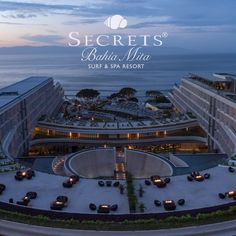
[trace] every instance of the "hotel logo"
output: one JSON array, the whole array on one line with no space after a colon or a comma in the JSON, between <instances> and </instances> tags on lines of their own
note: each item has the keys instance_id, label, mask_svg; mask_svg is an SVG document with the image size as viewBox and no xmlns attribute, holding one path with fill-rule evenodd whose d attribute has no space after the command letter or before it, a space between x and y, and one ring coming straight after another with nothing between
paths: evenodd
<instances>
[{"instance_id":1,"label":"hotel logo","mask_svg":"<svg viewBox=\"0 0 236 236\"><path fill-rule=\"evenodd\" d=\"M104 22L104 24L109 28L115 30L115 29L119 29L119 28L121 29L126 28L128 24L126 19L123 16L119 15L115 15L108 17Z\"/></svg>"},{"instance_id":2,"label":"hotel logo","mask_svg":"<svg viewBox=\"0 0 236 236\"><path fill-rule=\"evenodd\" d=\"M77 31L69 32L69 40L68 45L71 47L82 47L81 58L81 62L87 62L89 70L90 69L143 69L146 63L150 61L152 56L150 50L146 50L147 47L159 47L163 45L163 40L169 36L167 32L158 33L154 34L125 34L113 33L90 35L84 35ZM113 30L117 30L126 28L128 26L128 22L126 18L122 16L117 14L117 15L110 16L103 22L105 26ZM120 47L120 51L114 49Z\"/></svg>"}]
</instances>

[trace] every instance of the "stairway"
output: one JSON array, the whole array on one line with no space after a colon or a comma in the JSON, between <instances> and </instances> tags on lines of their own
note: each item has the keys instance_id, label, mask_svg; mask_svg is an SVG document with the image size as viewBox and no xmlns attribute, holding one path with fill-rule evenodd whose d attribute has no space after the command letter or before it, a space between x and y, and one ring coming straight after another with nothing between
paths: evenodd
<instances>
[{"instance_id":1,"label":"stairway","mask_svg":"<svg viewBox=\"0 0 236 236\"><path fill-rule=\"evenodd\" d=\"M117 152L116 159L116 169L115 173L116 175L116 179L121 180L122 180L126 179L125 168L125 158L124 153L120 151L121 152Z\"/></svg>"},{"instance_id":2,"label":"stairway","mask_svg":"<svg viewBox=\"0 0 236 236\"><path fill-rule=\"evenodd\" d=\"M65 176L66 176L64 169L65 156L61 157L57 157L53 160L52 167L54 173L58 175Z\"/></svg>"}]
</instances>

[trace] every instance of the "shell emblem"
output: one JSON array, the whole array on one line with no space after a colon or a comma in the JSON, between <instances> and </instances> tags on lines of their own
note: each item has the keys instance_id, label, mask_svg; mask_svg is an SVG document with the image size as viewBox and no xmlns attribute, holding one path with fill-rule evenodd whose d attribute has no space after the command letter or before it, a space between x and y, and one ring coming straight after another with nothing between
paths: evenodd
<instances>
[{"instance_id":1,"label":"shell emblem","mask_svg":"<svg viewBox=\"0 0 236 236\"><path fill-rule=\"evenodd\" d=\"M115 15L108 17L104 22L105 25L110 28L114 30L116 29L123 28L127 27L127 21L123 16L119 15Z\"/></svg>"}]
</instances>

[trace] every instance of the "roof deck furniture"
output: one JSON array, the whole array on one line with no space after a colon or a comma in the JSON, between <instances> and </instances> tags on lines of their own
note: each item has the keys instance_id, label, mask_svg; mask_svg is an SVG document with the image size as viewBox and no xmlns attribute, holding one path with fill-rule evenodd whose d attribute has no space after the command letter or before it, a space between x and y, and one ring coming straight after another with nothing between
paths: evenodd
<instances>
[{"instance_id":1,"label":"roof deck furniture","mask_svg":"<svg viewBox=\"0 0 236 236\"><path fill-rule=\"evenodd\" d=\"M221 193L218 194L218 195L220 199L225 199L226 195L227 194Z\"/></svg>"},{"instance_id":2,"label":"roof deck furniture","mask_svg":"<svg viewBox=\"0 0 236 236\"><path fill-rule=\"evenodd\" d=\"M22 171L17 171L16 174L16 176L18 176L22 175Z\"/></svg>"},{"instance_id":3,"label":"roof deck furniture","mask_svg":"<svg viewBox=\"0 0 236 236\"><path fill-rule=\"evenodd\" d=\"M230 198L236 197L236 191L230 191L225 194Z\"/></svg>"},{"instance_id":4,"label":"roof deck furniture","mask_svg":"<svg viewBox=\"0 0 236 236\"><path fill-rule=\"evenodd\" d=\"M63 187L67 188L71 188L78 180L79 182L79 177L75 175L70 176L67 180L66 179L63 183Z\"/></svg>"},{"instance_id":5,"label":"roof deck furniture","mask_svg":"<svg viewBox=\"0 0 236 236\"><path fill-rule=\"evenodd\" d=\"M194 177L195 180L199 182L203 181L204 180L204 176L200 175L198 175Z\"/></svg>"},{"instance_id":6,"label":"roof deck furniture","mask_svg":"<svg viewBox=\"0 0 236 236\"><path fill-rule=\"evenodd\" d=\"M24 177L20 175L15 175L15 180L19 181L23 180Z\"/></svg>"},{"instance_id":7,"label":"roof deck furniture","mask_svg":"<svg viewBox=\"0 0 236 236\"><path fill-rule=\"evenodd\" d=\"M111 187L112 185L112 181L108 180L110 181L106 181L106 185L107 187Z\"/></svg>"},{"instance_id":8,"label":"roof deck furniture","mask_svg":"<svg viewBox=\"0 0 236 236\"><path fill-rule=\"evenodd\" d=\"M28 204L28 202L22 201L17 201L16 204L18 205L27 206Z\"/></svg>"},{"instance_id":9,"label":"roof deck furniture","mask_svg":"<svg viewBox=\"0 0 236 236\"><path fill-rule=\"evenodd\" d=\"M28 196L24 196L22 199L22 201L27 203L27 205L30 201L30 198Z\"/></svg>"},{"instance_id":10,"label":"roof deck furniture","mask_svg":"<svg viewBox=\"0 0 236 236\"><path fill-rule=\"evenodd\" d=\"M31 199L36 199L37 197L37 193L35 192L28 192L27 191L26 196Z\"/></svg>"},{"instance_id":11,"label":"roof deck furniture","mask_svg":"<svg viewBox=\"0 0 236 236\"><path fill-rule=\"evenodd\" d=\"M68 201L68 197L67 196L59 195L56 200L60 202L63 202L65 205Z\"/></svg>"},{"instance_id":12,"label":"roof deck furniture","mask_svg":"<svg viewBox=\"0 0 236 236\"><path fill-rule=\"evenodd\" d=\"M67 188L71 188L73 185L72 181L68 180L67 180L63 182L63 187Z\"/></svg>"},{"instance_id":13,"label":"roof deck furniture","mask_svg":"<svg viewBox=\"0 0 236 236\"><path fill-rule=\"evenodd\" d=\"M61 202L59 202L55 201L51 203L50 209L53 210L62 210L64 206L65 205Z\"/></svg>"},{"instance_id":14,"label":"roof deck furniture","mask_svg":"<svg viewBox=\"0 0 236 236\"><path fill-rule=\"evenodd\" d=\"M183 206L185 204L185 200L183 199L179 199L178 201L178 205Z\"/></svg>"},{"instance_id":15,"label":"roof deck furniture","mask_svg":"<svg viewBox=\"0 0 236 236\"><path fill-rule=\"evenodd\" d=\"M103 204L99 205L97 212L100 213L107 213L105 214L110 213L110 205L106 204Z\"/></svg>"},{"instance_id":16,"label":"roof deck furniture","mask_svg":"<svg viewBox=\"0 0 236 236\"><path fill-rule=\"evenodd\" d=\"M10 198L9 201L9 203L14 203L14 202L13 198Z\"/></svg>"},{"instance_id":17,"label":"roof deck furniture","mask_svg":"<svg viewBox=\"0 0 236 236\"><path fill-rule=\"evenodd\" d=\"M25 206L29 206L28 205L30 201L30 198L26 196L24 196L21 201L17 201L16 204Z\"/></svg>"},{"instance_id":18,"label":"roof deck furniture","mask_svg":"<svg viewBox=\"0 0 236 236\"><path fill-rule=\"evenodd\" d=\"M164 181L166 184L170 183L171 179L167 177L167 178L164 179Z\"/></svg>"},{"instance_id":19,"label":"roof deck furniture","mask_svg":"<svg viewBox=\"0 0 236 236\"><path fill-rule=\"evenodd\" d=\"M204 176L205 179L209 179L210 178L210 174L209 173L205 173Z\"/></svg>"},{"instance_id":20,"label":"roof deck furniture","mask_svg":"<svg viewBox=\"0 0 236 236\"><path fill-rule=\"evenodd\" d=\"M30 178L35 177L35 173L34 170L30 169L29 168L26 172L26 178L28 179L32 179Z\"/></svg>"},{"instance_id":21,"label":"roof deck furniture","mask_svg":"<svg viewBox=\"0 0 236 236\"><path fill-rule=\"evenodd\" d=\"M73 184L77 183L79 180L79 176L75 175L73 175L69 177L70 181L74 183Z\"/></svg>"},{"instance_id":22,"label":"roof deck furniture","mask_svg":"<svg viewBox=\"0 0 236 236\"><path fill-rule=\"evenodd\" d=\"M104 181L100 181L102 180L98 181L98 184L100 187L104 187L105 185Z\"/></svg>"},{"instance_id":23,"label":"roof deck furniture","mask_svg":"<svg viewBox=\"0 0 236 236\"><path fill-rule=\"evenodd\" d=\"M30 169L26 169L28 170L17 171L15 177L15 179L20 181L24 179L25 178L30 179L28 180L32 179L33 176L34 178L35 174L34 170Z\"/></svg>"},{"instance_id":24,"label":"roof deck furniture","mask_svg":"<svg viewBox=\"0 0 236 236\"><path fill-rule=\"evenodd\" d=\"M26 177L28 180L32 179L32 176L30 175Z\"/></svg>"},{"instance_id":25,"label":"roof deck furniture","mask_svg":"<svg viewBox=\"0 0 236 236\"><path fill-rule=\"evenodd\" d=\"M162 180L156 180L155 184L158 188L162 188L166 187L166 183Z\"/></svg>"},{"instance_id":26,"label":"roof deck furniture","mask_svg":"<svg viewBox=\"0 0 236 236\"><path fill-rule=\"evenodd\" d=\"M149 180L145 180L145 185L150 186L151 184L151 183Z\"/></svg>"},{"instance_id":27,"label":"roof deck furniture","mask_svg":"<svg viewBox=\"0 0 236 236\"><path fill-rule=\"evenodd\" d=\"M95 204L94 203L90 203L89 206L90 210L95 211L97 208Z\"/></svg>"},{"instance_id":28,"label":"roof deck furniture","mask_svg":"<svg viewBox=\"0 0 236 236\"><path fill-rule=\"evenodd\" d=\"M63 187L67 188L71 188L73 185L77 183L78 180L79 182L79 176L75 175L71 175L68 179L64 181L62 185L63 185Z\"/></svg>"},{"instance_id":29,"label":"roof deck furniture","mask_svg":"<svg viewBox=\"0 0 236 236\"><path fill-rule=\"evenodd\" d=\"M199 182L203 181L204 180L204 176L201 175L200 172L196 171L193 171L190 176L191 177L195 180Z\"/></svg>"},{"instance_id":30,"label":"roof deck furniture","mask_svg":"<svg viewBox=\"0 0 236 236\"><path fill-rule=\"evenodd\" d=\"M161 206L161 201L157 200L154 200L155 207L156 206L158 207Z\"/></svg>"},{"instance_id":31,"label":"roof deck furniture","mask_svg":"<svg viewBox=\"0 0 236 236\"><path fill-rule=\"evenodd\" d=\"M121 182L117 181L113 183L113 187L119 187L120 183Z\"/></svg>"},{"instance_id":32,"label":"roof deck furniture","mask_svg":"<svg viewBox=\"0 0 236 236\"><path fill-rule=\"evenodd\" d=\"M112 205L110 207L111 212L112 211L117 211L118 207L118 205L116 204Z\"/></svg>"},{"instance_id":33,"label":"roof deck furniture","mask_svg":"<svg viewBox=\"0 0 236 236\"><path fill-rule=\"evenodd\" d=\"M67 206L68 198L67 196L58 196L56 200L57 201L53 201L50 206L51 210L61 210L65 207Z\"/></svg>"},{"instance_id":34,"label":"roof deck furniture","mask_svg":"<svg viewBox=\"0 0 236 236\"><path fill-rule=\"evenodd\" d=\"M167 200L163 201L163 203L165 210L170 211L172 211L176 209L176 205L174 201L172 200Z\"/></svg>"},{"instance_id":35,"label":"roof deck furniture","mask_svg":"<svg viewBox=\"0 0 236 236\"><path fill-rule=\"evenodd\" d=\"M191 176L187 176L187 180L191 182L193 181L193 177Z\"/></svg>"},{"instance_id":36,"label":"roof deck furniture","mask_svg":"<svg viewBox=\"0 0 236 236\"><path fill-rule=\"evenodd\" d=\"M197 171L193 171L191 174L192 177L195 178L195 176L199 176L201 174Z\"/></svg>"},{"instance_id":37,"label":"roof deck furniture","mask_svg":"<svg viewBox=\"0 0 236 236\"><path fill-rule=\"evenodd\" d=\"M2 194L2 193L6 188L7 187L3 184L0 184L0 194Z\"/></svg>"},{"instance_id":38,"label":"roof deck furniture","mask_svg":"<svg viewBox=\"0 0 236 236\"><path fill-rule=\"evenodd\" d=\"M162 188L166 186L166 182L159 177L160 176L156 176L152 178L153 184L157 186L158 188Z\"/></svg>"},{"instance_id":39,"label":"roof deck furniture","mask_svg":"<svg viewBox=\"0 0 236 236\"><path fill-rule=\"evenodd\" d=\"M236 170L232 167L229 167L228 170L229 172L234 173L235 171Z\"/></svg>"},{"instance_id":40,"label":"roof deck furniture","mask_svg":"<svg viewBox=\"0 0 236 236\"><path fill-rule=\"evenodd\" d=\"M150 177L150 178L152 182L156 179L158 179L162 178L158 175L154 175Z\"/></svg>"}]
</instances>

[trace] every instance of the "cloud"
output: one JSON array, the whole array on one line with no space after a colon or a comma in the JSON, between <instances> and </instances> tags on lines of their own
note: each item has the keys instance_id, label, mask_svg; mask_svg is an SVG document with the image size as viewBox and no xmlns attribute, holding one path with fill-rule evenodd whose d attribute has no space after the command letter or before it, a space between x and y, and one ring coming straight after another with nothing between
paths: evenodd
<instances>
[{"instance_id":1,"label":"cloud","mask_svg":"<svg viewBox=\"0 0 236 236\"><path fill-rule=\"evenodd\" d=\"M96 18L98 19L93 18L95 19L87 18L83 18L85 19L80 19L71 21L67 21L62 23L64 25L71 25L86 24L92 24L100 22L103 22L104 19L98 18L100 19Z\"/></svg>"},{"instance_id":2,"label":"cloud","mask_svg":"<svg viewBox=\"0 0 236 236\"><path fill-rule=\"evenodd\" d=\"M198 33L196 34L203 33L231 33L236 31L236 26L230 25L220 25L222 26L216 25L211 25L209 26L180 26L179 29L181 32L194 33Z\"/></svg>"},{"instance_id":3,"label":"cloud","mask_svg":"<svg viewBox=\"0 0 236 236\"><path fill-rule=\"evenodd\" d=\"M10 22L0 21L0 24L5 25L26 25L22 23L18 23Z\"/></svg>"},{"instance_id":4,"label":"cloud","mask_svg":"<svg viewBox=\"0 0 236 236\"><path fill-rule=\"evenodd\" d=\"M102 34L106 27L102 28L104 20L110 16L118 14L126 18L128 22L127 33L129 29L135 29L131 32L137 34L142 34L147 32L147 27L151 34L161 29L174 34L175 37L184 37L183 35L193 40L181 40L180 43L192 44L198 33L200 38L208 33L210 39L201 44L206 48L212 45L211 41L220 42L219 35L221 33L221 37L228 41L235 41L236 16L235 12L236 6L236 0L227 0L227 4L221 0L209 0L205 1L187 0L149 0L145 1L141 0L108 0L49 0L0 0L0 24L11 25L33 25L28 27L22 32L15 31L19 39L21 34L26 34L34 31L36 25L42 25L43 22L47 27L40 27L37 35L24 35L25 39L35 42L39 42L50 43L55 42L57 45L62 39L59 34L63 35L67 33L72 27L76 28L85 25L85 27L81 27L85 33L90 33L95 35L100 29ZM229 33L225 39L225 32ZM236 47L231 42L232 48ZM58 32L54 32L55 28ZM169 18L164 17L169 16Z\"/></svg>"},{"instance_id":5,"label":"cloud","mask_svg":"<svg viewBox=\"0 0 236 236\"><path fill-rule=\"evenodd\" d=\"M15 26L13 25L18 25L21 26L19 25L26 26L48 26L48 24L40 24L26 23L15 22L5 21L0 21L0 24L3 25L10 25Z\"/></svg>"},{"instance_id":6,"label":"cloud","mask_svg":"<svg viewBox=\"0 0 236 236\"><path fill-rule=\"evenodd\" d=\"M3 13L2 17L6 18L19 19L24 19L37 17L37 15L35 14L19 13L17 13L15 14L4 15Z\"/></svg>"},{"instance_id":7,"label":"cloud","mask_svg":"<svg viewBox=\"0 0 236 236\"><path fill-rule=\"evenodd\" d=\"M30 1L32 2L16 1L0 1L0 11L30 11L34 13L37 12L43 12L47 11L53 14L59 14L75 16L81 17L86 16L86 17L103 16L107 16L111 15L120 14L126 16L152 16L156 14L158 8L154 2L152 7L146 3L144 5L142 1L136 0L135 4L126 0L122 0L122 2L114 0L108 1L100 0L92 1L67 1L66 0L67 4L55 4L56 1L47 1L47 5L45 2L36 2ZM73 2L73 5L68 3Z\"/></svg>"},{"instance_id":8,"label":"cloud","mask_svg":"<svg viewBox=\"0 0 236 236\"><path fill-rule=\"evenodd\" d=\"M65 39L64 37L60 35L55 35L56 34L52 35L25 35L20 38L33 42L42 43L44 43L54 45L62 44L61 43L61 41Z\"/></svg>"},{"instance_id":9,"label":"cloud","mask_svg":"<svg viewBox=\"0 0 236 236\"><path fill-rule=\"evenodd\" d=\"M134 29L139 29L144 28L155 27L159 24L156 22L140 22L142 23L132 24L134 25L129 25L129 28Z\"/></svg>"},{"instance_id":10,"label":"cloud","mask_svg":"<svg viewBox=\"0 0 236 236\"><path fill-rule=\"evenodd\" d=\"M65 5L55 4L51 4L27 2L5 1L0 1L0 11L6 11L19 10L17 11L26 10L30 10L34 11L43 10L50 10L59 9L64 10L66 9L71 10L78 6L69 5L63 4Z\"/></svg>"},{"instance_id":11,"label":"cloud","mask_svg":"<svg viewBox=\"0 0 236 236\"><path fill-rule=\"evenodd\" d=\"M209 20L214 22L213 24L222 21L223 23L235 21L235 15L234 10L236 6L236 0L227 0L227 4L225 4L220 0L210 0L206 1L202 4L195 0L181 0L177 1L169 0L150 0L146 1L140 0L136 0L132 1L128 0L119 0L121 1L113 0L108 1L102 0L82 0L78 1L74 0L65 1L59 0L58 1L52 0L45 1L41 0L33 1L16 0L14 1L0 1L0 11L18 11L20 15L24 11L28 11L32 14L39 12L47 12L53 14L58 14L82 17L107 17L111 15L119 14L123 16L129 16L136 17L140 19L144 17L153 17L165 15L169 15L171 16L180 22L182 21L187 25L199 20L203 24Z\"/></svg>"},{"instance_id":12,"label":"cloud","mask_svg":"<svg viewBox=\"0 0 236 236\"><path fill-rule=\"evenodd\" d=\"M161 24L169 24L172 19L172 17L170 16L157 16L159 17L154 17L156 18L149 19L145 21L130 25L129 28L134 29L146 28L151 27L156 27Z\"/></svg>"}]
</instances>

